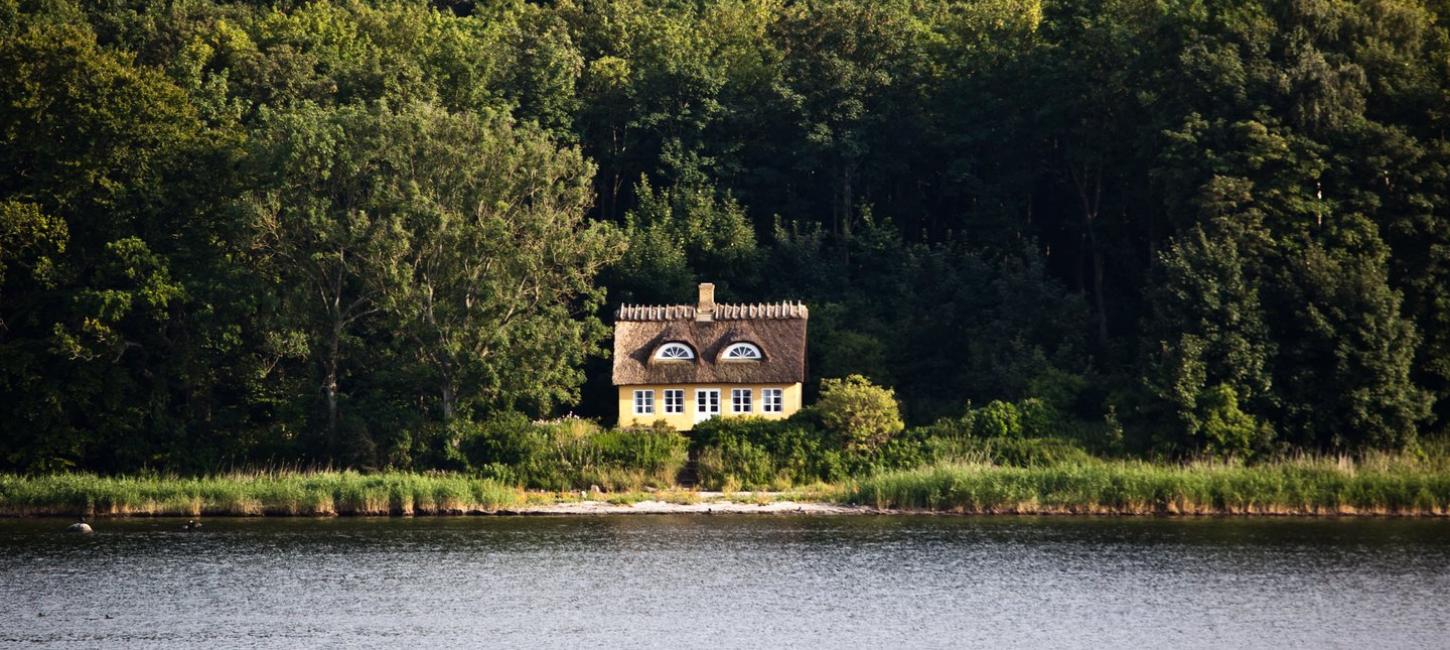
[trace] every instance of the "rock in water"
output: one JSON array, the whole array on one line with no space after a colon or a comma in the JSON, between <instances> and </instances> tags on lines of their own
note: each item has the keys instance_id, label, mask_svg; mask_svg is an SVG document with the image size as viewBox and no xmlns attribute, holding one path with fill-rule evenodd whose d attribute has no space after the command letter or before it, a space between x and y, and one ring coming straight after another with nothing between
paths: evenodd
<instances>
[{"instance_id":1,"label":"rock in water","mask_svg":"<svg viewBox=\"0 0 1450 650\"><path fill-rule=\"evenodd\" d=\"M93 531L89 524L82 522L78 522L70 525L66 530L67 533L87 534L91 534Z\"/></svg>"}]
</instances>

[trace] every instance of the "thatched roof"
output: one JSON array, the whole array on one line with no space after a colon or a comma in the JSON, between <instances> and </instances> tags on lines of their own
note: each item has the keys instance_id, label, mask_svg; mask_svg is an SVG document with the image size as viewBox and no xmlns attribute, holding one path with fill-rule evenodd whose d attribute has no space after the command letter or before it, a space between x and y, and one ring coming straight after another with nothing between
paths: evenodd
<instances>
[{"instance_id":1,"label":"thatched roof","mask_svg":"<svg viewBox=\"0 0 1450 650\"><path fill-rule=\"evenodd\" d=\"M716 304L713 300L713 285L702 284L698 305L623 306L615 314L613 381L616 385L721 383L762 383L789 384L804 382L807 308L800 303L745 304ZM654 359L654 353L660 346L672 342L685 343L695 352L695 359L688 361L663 361ZM757 361L725 361L720 358L727 347L740 342L752 343L761 350L764 359Z\"/></svg>"}]
</instances>

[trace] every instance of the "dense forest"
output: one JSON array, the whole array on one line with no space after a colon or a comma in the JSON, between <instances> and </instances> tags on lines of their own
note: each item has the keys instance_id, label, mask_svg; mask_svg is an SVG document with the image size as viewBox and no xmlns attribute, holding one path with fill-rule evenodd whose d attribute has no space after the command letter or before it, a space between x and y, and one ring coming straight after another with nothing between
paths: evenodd
<instances>
[{"instance_id":1,"label":"dense forest","mask_svg":"<svg viewBox=\"0 0 1450 650\"><path fill-rule=\"evenodd\" d=\"M815 379L860 374L896 390L908 423L922 424L994 401L1037 404L1085 431L1120 436L1129 452L1170 456L1407 450L1445 432L1450 400L1450 4L1441 0L654 0L281 2L0 0L0 468L200 471L278 463L420 468L465 425L512 415L614 417L605 346L615 305L691 302L695 281L717 282L721 301L803 300L811 307L809 373Z\"/></svg>"}]
</instances>

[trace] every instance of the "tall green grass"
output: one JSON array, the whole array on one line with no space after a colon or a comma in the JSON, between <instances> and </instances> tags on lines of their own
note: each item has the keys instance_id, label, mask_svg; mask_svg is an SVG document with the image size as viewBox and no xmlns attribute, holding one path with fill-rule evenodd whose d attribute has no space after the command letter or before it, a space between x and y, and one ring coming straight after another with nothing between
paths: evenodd
<instances>
[{"instance_id":1,"label":"tall green grass","mask_svg":"<svg viewBox=\"0 0 1450 650\"><path fill-rule=\"evenodd\" d=\"M1306 458L1252 466L1208 463L1169 465L1140 462L1092 462L1034 467L1008 467L980 464L954 464L883 473L862 480L845 496L848 502L888 509L919 509L971 513L1234 514L1312 514L1450 515L1450 473L1441 468L1384 460L1357 464L1346 460Z\"/></svg>"},{"instance_id":2,"label":"tall green grass","mask_svg":"<svg viewBox=\"0 0 1450 650\"><path fill-rule=\"evenodd\" d=\"M365 515L458 514L495 511L520 502L519 491L498 481L448 474L383 473L367 475L346 471L342 472L233 474L195 478L169 477L104 477L88 474L63 474L39 476L0 475L0 515L165 515L188 516L215 515L299 515L306 516Z\"/></svg>"},{"instance_id":3,"label":"tall green grass","mask_svg":"<svg viewBox=\"0 0 1450 650\"><path fill-rule=\"evenodd\" d=\"M1255 465L1202 462L1185 464L1089 460L1026 466L1006 466L977 462L958 462L880 473L815 491L815 498L892 509L917 509L969 513L1224 514L1387 515L1450 515L1450 468L1438 457L1386 455L1359 459L1301 458ZM30 476L0 474L0 516L55 515L294 515L299 516L454 514L493 512L532 503L539 496L551 502L560 495L527 493L499 480L454 474L328 472L237 473L205 477L105 477L89 474Z\"/></svg>"}]
</instances>

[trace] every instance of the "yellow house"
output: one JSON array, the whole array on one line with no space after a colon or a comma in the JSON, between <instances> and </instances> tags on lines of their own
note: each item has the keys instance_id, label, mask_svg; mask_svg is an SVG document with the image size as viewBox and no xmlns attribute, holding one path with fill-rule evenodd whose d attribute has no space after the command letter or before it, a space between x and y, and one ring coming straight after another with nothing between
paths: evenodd
<instances>
[{"instance_id":1,"label":"yellow house","mask_svg":"<svg viewBox=\"0 0 1450 650\"><path fill-rule=\"evenodd\" d=\"M800 303L744 304L715 304L713 283L702 283L696 305L622 306L616 313L614 331L613 383L618 388L619 426L647 426L661 419L677 430L690 430L697 423L713 417L752 416L783 419L801 409L801 389L805 376L805 359L807 308Z\"/></svg>"}]
</instances>

